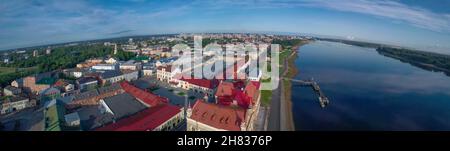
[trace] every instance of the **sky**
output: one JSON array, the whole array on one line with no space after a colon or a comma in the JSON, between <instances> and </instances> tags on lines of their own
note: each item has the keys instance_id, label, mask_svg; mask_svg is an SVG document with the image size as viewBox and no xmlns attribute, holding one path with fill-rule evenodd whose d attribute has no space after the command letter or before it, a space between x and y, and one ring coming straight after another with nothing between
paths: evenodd
<instances>
[{"instance_id":1,"label":"sky","mask_svg":"<svg viewBox=\"0 0 450 151\"><path fill-rule=\"evenodd\" d=\"M137 35L181 33L218 32L282 32L337 36L351 39L391 44L424 50L450 54L450 0L298 0L0 0L0 50L56 43Z\"/></svg>"}]
</instances>

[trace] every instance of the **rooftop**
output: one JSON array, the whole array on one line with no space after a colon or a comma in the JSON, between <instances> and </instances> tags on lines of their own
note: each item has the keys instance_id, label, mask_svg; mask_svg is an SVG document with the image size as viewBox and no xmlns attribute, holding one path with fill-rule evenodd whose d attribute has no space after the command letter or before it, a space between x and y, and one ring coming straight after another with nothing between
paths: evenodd
<instances>
[{"instance_id":1,"label":"rooftop","mask_svg":"<svg viewBox=\"0 0 450 151\"><path fill-rule=\"evenodd\" d=\"M128 82L124 81L125 82L121 82L120 84L125 91L126 92L137 98L139 100L150 106L155 106L159 104L161 104L168 103L168 99L151 93L138 88L132 85Z\"/></svg>"},{"instance_id":2,"label":"rooftop","mask_svg":"<svg viewBox=\"0 0 450 151\"><path fill-rule=\"evenodd\" d=\"M36 82L36 84L40 84L51 85L55 83L57 79L49 77L45 77L47 78L43 78Z\"/></svg>"},{"instance_id":3,"label":"rooftop","mask_svg":"<svg viewBox=\"0 0 450 151\"><path fill-rule=\"evenodd\" d=\"M185 81L191 84L192 84L203 87L207 88L212 89L216 88L219 82L219 81L215 79L211 80L205 79L192 79L194 78L189 79L181 78L182 81Z\"/></svg>"},{"instance_id":4,"label":"rooftop","mask_svg":"<svg viewBox=\"0 0 450 151\"><path fill-rule=\"evenodd\" d=\"M116 77L121 75L123 74L119 71L113 70L109 71L106 71L104 72L99 76L103 79L108 79L114 77Z\"/></svg>"},{"instance_id":5,"label":"rooftop","mask_svg":"<svg viewBox=\"0 0 450 151\"><path fill-rule=\"evenodd\" d=\"M104 101L111 110L113 112L114 116L116 119L120 119L134 114L146 108L147 107L138 101L131 95L127 93L122 93L124 94L121 94L110 97L105 98Z\"/></svg>"},{"instance_id":6,"label":"rooftop","mask_svg":"<svg viewBox=\"0 0 450 151\"><path fill-rule=\"evenodd\" d=\"M153 130L168 120L175 116L179 113L181 112L181 108L179 107L167 104L163 104L165 105L160 105L146 109L142 111L137 114L121 120L115 123L107 125L103 127L96 129L96 131L144 131Z\"/></svg>"},{"instance_id":7,"label":"rooftop","mask_svg":"<svg viewBox=\"0 0 450 151\"><path fill-rule=\"evenodd\" d=\"M222 96L232 96L233 94L234 84L230 82L222 81L219 85L216 92L215 96L221 97Z\"/></svg>"},{"instance_id":8,"label":"rooftop","mask_svg":"<svg viewBox=\"0 0 450 151\"><path fill-rule=\"evenodd\" d=\"M190 118L196 121L216 128L225 130L236 131L240 131L242 122L244 122L245 118L246 110L242 108L238 107L224 106L217 104L206 103L205 101L201 100L197 100L192 109L192 114Z\"/></svg>"},{"instance_id":9,"label":"rooftop","mask_svg":"<svg viewBox=\"0 0 450 151\"><path fill-rule=\"evenodd\" d=\"M96 79L92 77L83 77L79 79L76 81L80 84L88 83L93 82L97 82L97 79Z\"/></svg>"}]
</instances>

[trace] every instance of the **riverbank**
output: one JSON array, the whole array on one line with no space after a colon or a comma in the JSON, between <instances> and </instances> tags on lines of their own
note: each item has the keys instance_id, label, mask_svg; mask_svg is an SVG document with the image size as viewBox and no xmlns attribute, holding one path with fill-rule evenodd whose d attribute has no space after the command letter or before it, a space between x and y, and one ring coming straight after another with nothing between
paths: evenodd
<instances>
[{"instance_id":1,"label":"riverbank","mask_svg":"<svg viewBox=\"0 0 450 151\"><path fill-rule=\"evenodd\" d=\"M284 116L284 120L280 120L283 122L282 124L284 128L284 130L290 131L294 131L295 129L293 114L293 108L291 96L292 96L292 84L290 80L287 80L283 79L281 83L282 93L281 100L285 101L282 101L281 108L285 109L280 111L285 113L281 114ZM291 52L289 56L283 61L284 67L283 65L283 71L281 77L289 79L294 78L298 73L299 72L295 65L295 61L298 57L297 52L298 54L298 49L302 46L309 43L311 41L302 41L302 42L298 44L291 48Z\"/></svg>"}]
</instances>

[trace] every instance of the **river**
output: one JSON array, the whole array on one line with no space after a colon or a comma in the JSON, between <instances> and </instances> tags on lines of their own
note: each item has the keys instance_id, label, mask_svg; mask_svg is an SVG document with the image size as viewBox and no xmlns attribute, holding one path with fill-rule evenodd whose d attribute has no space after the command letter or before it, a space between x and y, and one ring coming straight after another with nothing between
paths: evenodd
<instances>
[{"instance_id":1,"label":"river","mask_svg":"<svg viewBox=\"0 0 450 151\"><path fill-rule=\"evenodd\" d=\"M293 113L296 130L450 130L450 78L443 73L427 71L395 59L379 55L375 49L347 45L339 43L318 41L299 47L299 52L295 64L299 71L295 79L308 79L312 77L318 82L322 90L330 100L330 104L326 108L321 108L317 100L316 94L309 87L302 87L293 83L292 91Z\"/></svg>"}]
</instances>

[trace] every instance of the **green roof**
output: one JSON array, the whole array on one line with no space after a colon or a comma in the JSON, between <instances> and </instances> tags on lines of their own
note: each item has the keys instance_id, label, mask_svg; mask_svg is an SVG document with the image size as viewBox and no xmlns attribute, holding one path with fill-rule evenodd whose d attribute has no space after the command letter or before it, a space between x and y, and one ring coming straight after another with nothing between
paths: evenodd
<instances>
[{"instance_id":1,"label":"green roof","mask_svg":"<svg viewBox=\"0 0 450 151\"><path fill-rule=\"evenodd\" d=\"M37 82L35 83L38 84L43 84L50 85L54 84L57 80L58 79L52 78L43 78Z\"/></svg>"},{"instance_id":2,"label":"green roof","mask_svg":"<svg viewBox=\"0 0 450 151\"><path fill-rule=\"evenodd\" d=\"M54 105L53 105L46 109L45 113L44 111L45 121L45 130L48 131L61 131L62 129L61 123L62 124L63 124L64 112L64 107L60 105L58 103Z\"/></svg>"}]
</instances>

